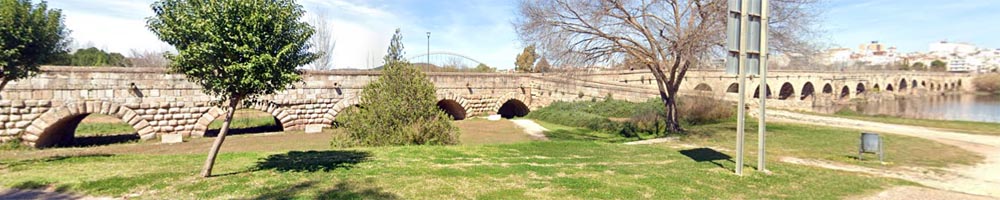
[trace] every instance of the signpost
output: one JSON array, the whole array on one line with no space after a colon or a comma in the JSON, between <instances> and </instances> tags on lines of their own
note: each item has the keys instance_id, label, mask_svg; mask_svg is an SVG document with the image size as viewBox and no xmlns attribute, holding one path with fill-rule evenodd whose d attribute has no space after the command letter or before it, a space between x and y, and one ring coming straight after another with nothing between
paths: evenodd
<instances>
[{"instance_id":1,"label":"signpost","mask_svg":"<svg viewBox=\"0 0 1000 200\"><path fill-rule=\"evenodd\" d=\"M728 52L726 66L727 73L737 75L739 83L738 117L737 134L737 155L735 173L742 176L745 116L746 80L746 75L760 75L760 87L758 91L760 102L760 108L758 130L759 147L758 152L758 170L765 171L765 143L766 123L765 118L766 100L769 96L766 81L767 41L767 26L768 0L728 0L727 40L726 45Z\"/></svg>"}]
</instances>

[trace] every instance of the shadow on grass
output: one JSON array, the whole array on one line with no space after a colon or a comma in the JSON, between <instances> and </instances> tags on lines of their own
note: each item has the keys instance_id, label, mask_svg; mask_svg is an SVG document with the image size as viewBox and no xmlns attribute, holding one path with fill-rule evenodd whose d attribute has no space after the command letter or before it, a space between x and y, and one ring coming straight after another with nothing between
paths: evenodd
<instances>
[{"instance_id":1,"label":"shadow on grass","mask_svg":"<svg viewBox=\"0 0 1000 200\"><path fill-rule=\"evenodd\" d=\"M0 199L81 199L82 197L70 194L59 192L61 191L51 192L39 189L8 189L0 192Z\"/></svg>"},{"instance_id":2,"label":"shadow on grass","mask_svg":"<svg viewBox=\"0 0 1000 200\"><path fill-rule=\"evenodd\" d=\"M62 145L57 145L57 147L87 147L108 145L115 144L137 142L141 139L137 133L128 133L130 134L108 135L84 136L73 138L72 142L68 144Z\"/></svg>"},{"instance_id":3,"label":"shadow on grass","mask_svg":"<svg viewBox=\"0 0 1000 200\"><path fill-rule=\"evenodd\" d=\"M399 199L401 198L392 193L384 191L380 188L374 187L362 187L356 186L348 182L339 182L332 188L327 190L323 190L317 193L315 199ZM291 186L274 187L267 189L268 192L249 199L259 200L280 199L294 199L305 191L317 186L317 182L313 181L307 181Z\"/></svg>"},{"instance_id":4,"label":"shadow on grass","mask_svg":"<svg viewBox=\"0 0 1000 200\"><path fill-rule=\"evenodd\" d=\"M274 170L284 172L305 172L328 171L339 169L350 169L356 164L366 161L370 157L370 153L361 151L344 151L334 150L332 151L292 151L287 153L271 155L258 162L255 168L257 170Z\"/></svg>"},{"instance_id":5,"label":"shadow on grass","mask_svg":"<svg viewBox=\"0 0 1000 200\"><path fill-rule=\"evenodd\" d=\"M733 162L731 156L725 154L709 148L694 148L696 149L681 150L680 153L688 157L697 162L709 162L714 164L721 168L726 168L722 164L716 161L728 161Z\"/></svg>"},{"instance_id":6,"label":"shadow on grass","mask_svg":"<svg viewBox=\"0 0 1000 200\"><path fill-rule=\"evenodd\" d=\"M283 131L282 126L278 125L269 125L267 126L252 127L244 128L230 128L226 136L238 135L251 134L262 133L275 132L279 132ZM211 129L206 131L204 137L217 137L221 129Z\"/></svg>"},{"instance_id":7,"label":"shadow on grass","mask_svg":"<svg viewBox=\"0 0 1000 200\"><path fill-rule=\"evenodd\" d=\"M110 157L114 156L113 154L93 153L83 153L85 154L73 155L61 155L42 158L30 159L13 161L9 162L0 162L0 170L5 170L23 165L44 163L61 161L69 159L84 158L95 158Z\"/></svg>"}]
</instances>

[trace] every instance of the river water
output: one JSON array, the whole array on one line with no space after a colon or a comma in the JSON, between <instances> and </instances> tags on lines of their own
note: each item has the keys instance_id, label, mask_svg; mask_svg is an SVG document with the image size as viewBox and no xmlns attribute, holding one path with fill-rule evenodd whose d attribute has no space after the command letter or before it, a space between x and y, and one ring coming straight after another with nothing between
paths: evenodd
<instances>
[{"instance_id":1,"label":"river water","mask_svg":"<svg viewBox=\"0 0 1000 200\"><path fill-rule=\"evenodd\" d=\"M920 97L912 97L904 99L891 100L875 102L869 102L845 106L848 108L864 114L873 115L887 115L908 118L948 120L973 121L1000 123L1000 95L989 95L955 94L953 95L947 95ZM833 112L845 107L840 107L833 109L823 109L827 112Z\"/></svg>"}]
</instances>

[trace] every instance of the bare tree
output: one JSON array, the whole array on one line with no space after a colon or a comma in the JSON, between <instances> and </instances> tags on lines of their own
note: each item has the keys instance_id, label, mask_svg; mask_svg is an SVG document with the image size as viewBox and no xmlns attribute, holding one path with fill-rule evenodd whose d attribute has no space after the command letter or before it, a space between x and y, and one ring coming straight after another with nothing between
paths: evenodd
<instances>
[{"instance_id":1,"label":"bare tree","mask_svg":"<svg viewBox=\"0 0 1000 200\"><path fill-rule=\"evenodd\" d=\"M514 21L515 28L524 43L540 45L561 66L571 65L582 66L598 64L610 65L627 62L636 64L650 71L657 82L659 96L666 108L666 124L670 131L683 131L679 123L676 102L676 96L682 81L689 68L708 63L710 59L721 54L725 34L726 0L521 0L518 10L519 18ZM797 11L798 4L807 3L815 0L775 0L786 2L773 5L772 11L780 12ZM790 22L769 23L773 32L781 32Z\"/></svg>"},{"instance_id":2,"label":"bare tree","mask_svg":"<svg viewBox=\"0 0 1000 200\"><path fill-rule=\"evenodd\" d=\"M126 62L128 67L167 67L170 62L165 56L164 52L158 52L145 50L141 51L136 49L131 49L128 57Z\"/></svg>"},{"instance_id":3,"label":"bare tree","mask_svg":"<svg viewBox=\"0 0 1000 200\"><path fill-rule=\"evenodd\" d=\"M309 23L310 24L315 27L315 32L309 40L310 50L320 55L322 55L313 62L307 65L309 68L319 70L328 70L332 68L333 56L333 52L336 45L336 41L333 34L332 24L328 22L328 15L324 12L318 12L310 18Z\"/></svg>"}]
</instances>

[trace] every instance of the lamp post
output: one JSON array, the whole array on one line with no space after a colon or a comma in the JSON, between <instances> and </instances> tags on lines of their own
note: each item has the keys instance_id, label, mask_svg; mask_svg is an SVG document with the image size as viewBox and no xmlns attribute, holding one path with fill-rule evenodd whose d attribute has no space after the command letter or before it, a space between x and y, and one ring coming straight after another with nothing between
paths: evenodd
<instances>
[{"instance_id":1,"label":"lamp post","mask_svg":"<svg viewBox=\"0 0 1000 200\"><path fill-rule=\"evenodd\" d=\"M427 65L430 66L430 56L429 52L430 46L430 38L431 32L427 31L429 32L426 32L427 36Z\"/></svg>"}]
</instances>

